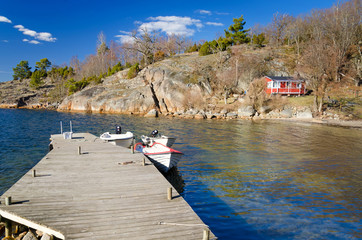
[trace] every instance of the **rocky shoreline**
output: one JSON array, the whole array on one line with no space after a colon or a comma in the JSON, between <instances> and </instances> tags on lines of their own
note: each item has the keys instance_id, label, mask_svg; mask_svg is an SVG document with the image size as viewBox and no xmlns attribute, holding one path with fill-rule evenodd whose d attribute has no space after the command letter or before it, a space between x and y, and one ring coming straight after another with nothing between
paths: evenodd
<instances>
[{"instance_id":1,"label":"rocky shoreline","mask_svg":"<svg viewBox=\"0 0 362 240\"><path fill-rule=\"evenodd\" d=\"M115 113L120 114L134 115L148 117L158 117L177 118L203 120L223 120L240 119L254 121L280 121L295 122L319 124L352 128L358 128L362 129L362 120L342 120L339 115L325 113L320 117L314 117L310 109L308 108L303 108L303 110L289 109L279 110L279 109L268 112L259 113L260 110L256 111L249 106L241 108L237 111L232 111L228 112L224 110L219 112L215 112L192 109L174 112L160 113L155 109L150 110L148 113L133 112ZM9 109L32 109L34 110L39 109L61 111L57 109L57 107L53 105L42 105L42 104L19 107L15 105L0 105L0 108ZM88 111L82 110L69 110L65 112L78 112L83 113ZM101 112L105 114L115 112Z\"/></svg>"}]
</instances>

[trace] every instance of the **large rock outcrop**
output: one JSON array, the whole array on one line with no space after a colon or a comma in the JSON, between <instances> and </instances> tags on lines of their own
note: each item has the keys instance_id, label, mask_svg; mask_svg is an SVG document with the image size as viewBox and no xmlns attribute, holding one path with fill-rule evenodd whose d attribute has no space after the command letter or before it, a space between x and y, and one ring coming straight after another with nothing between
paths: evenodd
<instances>
[{"instance_id":1,"label":"large rock outcrop","mask_svg":"<svg viewBox=\"0 0 362 240\"><path fill-rule=\"evenodd\" d=\"M211 93L211 88L208 77L210 73L208 58L200 58L198 55L182 56L182 64L178 64L179 56L168 59L154 64L145 68L134 79L126 79L126 74L127 70L125 70L105 79L102 84L87 87L81 91L74 94L66 98L59 106L57 110L66 111L106 112L111 113L129 113L144 114L148 112L152 109L155 109L161 113L174 112L184 109L190 101L197 101L196 97L202 98Z\"/></svg>"}]
</instances>

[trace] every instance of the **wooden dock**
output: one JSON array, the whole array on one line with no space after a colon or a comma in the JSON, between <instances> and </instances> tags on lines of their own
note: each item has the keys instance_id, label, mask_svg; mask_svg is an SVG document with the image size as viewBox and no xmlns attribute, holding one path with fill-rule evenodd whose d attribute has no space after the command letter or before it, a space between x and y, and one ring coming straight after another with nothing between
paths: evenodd
<instances>
[{"instance_id":1,"label":"wooden dock","mask_svg":"<svg viewBox=\"0 0 362 240\"><path fill-rule=\"evenodd\" d=\"M64 139L62 135L51 135L54 149L47 154L40 162L0 197L0 215L7 224L21 224L50 235L55 239L188 239L216 239L212 232L208 232L207 227L187 203L156 168L147 160L143 165L143 155L139 153L132 154L130 149L119 147L103 141L93 135L86 133L73 134L73 139ZM167 191L172 187L173 194L172 200L168 199Z\"/></svg>"}]
</instances>

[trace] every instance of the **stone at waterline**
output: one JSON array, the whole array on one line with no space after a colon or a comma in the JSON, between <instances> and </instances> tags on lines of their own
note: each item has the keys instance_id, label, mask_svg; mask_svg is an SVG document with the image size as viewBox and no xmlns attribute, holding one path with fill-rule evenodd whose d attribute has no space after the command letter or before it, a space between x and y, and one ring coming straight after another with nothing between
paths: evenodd
<instances>
[{"instance_id":1,"label":"stone at waterline","mask_svg":"<svg viewBox=\"0 0 362 240\"><path fill-rule=\"evenodd\" d=\"M238 114L234 112L230 112L226 114L226 117L229 118L237 118Z\"/></svg>"},{"instance_id":2,"label":"stone at waterline","mask_svg":"<svg viewBox=\"0 0 362 240\"><path fill-rule=\"evenodd\" d=\"M195 119L206 119L207 118L206 114L202 111L198 112L195 116Z\"/></svg>"},{"instance_id":3,"label":"stone at waterline","mask_svg":"<svg viewBox=\"0 0 362 240\"><path fill-rule=\"evenodd\" d=\"M227 110L226 109L222 109L220 112L220 114L225 115L227 114Z\"/></svg>"},{"instance_id":4,"label":"stone at waterline","mask_svg":"<svg viewBox=\"0 0 362 240\"><path fill-rule=\"evenodd\" d=\"M298 112L296 118L300 118L309 119L313 118L312 112L308 109L307 110L300 112Z\"/></svg>"},{"instance_id":5,"label":"stone at waterline","mask_svg":"<svg viewBox=\"0 0 362 240\"><path fill-rule=\"evenodd\" d=\"M289 109L285 109L280 112L280 117L285 118L291 118L293 116L293 112Z\"/></svg>"},{"instance_id":6,"label":"stone at waterline","mask_svg":"<svg viewBox=\"0 0 362 240\"><path fill-rule=\"evenodd\" d=\"M269 106L261 106L258 111L260 113L269 113L267 112L271 111L271 107Z\"/></svg>"},{"instance_id":7,"label":"stone at waterline","mask_svg":"<svg viewBox=\"0 0 362 240\"><path fill-rule=\"evenodd\" d=\"M145 116L146 117L158 117L158 111L155 109L153 109L149 111Z\"/></svg>"},{"instance_id":8,"label":"stone at waterline","mask_svg":"<svg viewBox=\"0 0 362 240\"><path fill-rule=\"evenodd\" d=\"M248 106L243 108L238 109L238 116L241 117L250 117L254 115L255 113L255 111L252 106Z\"/></svg>"},{"instance_id":9,"label":"stone at waterline","mask_svg":"<svg viewBox=\"0 0 362 240\"><path fill-rule=\"evenodd\" d=\"M269 118L279 118L280 116L280 112L277 111L277 110L273 110L271 111L267 114L265 115Z\"/></svg>"}]
</instances>

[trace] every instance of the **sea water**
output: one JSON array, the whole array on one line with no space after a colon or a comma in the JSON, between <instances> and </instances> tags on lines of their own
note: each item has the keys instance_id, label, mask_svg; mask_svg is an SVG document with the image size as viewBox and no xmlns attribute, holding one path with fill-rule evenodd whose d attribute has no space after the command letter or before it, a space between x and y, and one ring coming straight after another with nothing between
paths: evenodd
<instances>
[{"instance_id":1,"label":"sea water","mask_svg":"<svg viewBox=\"0 0 362 240\"><path fill-rule=\"evenodd\" d=\"M69 121L73 122L73 132L89 132L98 136L104 132L114 132L117 125L122 125L122 132L131 131L138 137L157 129L163 134L178 137L173 147L185 154L175 170L166 175L189 204L219 239L361 239L362 159L362 131L358 129L327 126L317 124L270 121L255 122L238 120L192 120L164 118L146 118L128 115L63 113L52 111L8 109L0 109L0 196L41 159L47 153L50 134L60 133L60 121L63 121L63 131L69 131Z\"/></svg>"}]
</instances>

